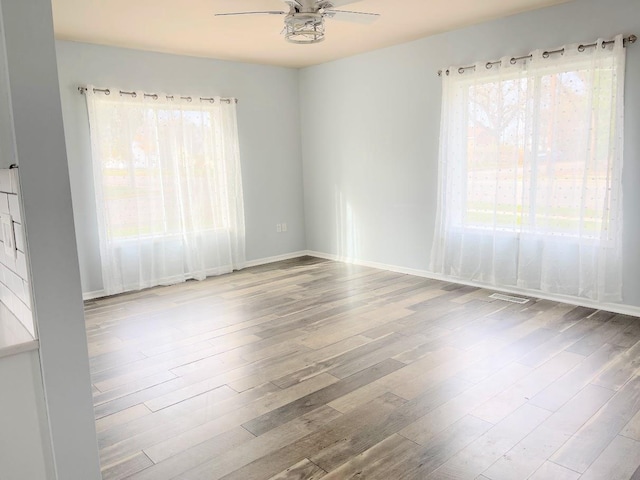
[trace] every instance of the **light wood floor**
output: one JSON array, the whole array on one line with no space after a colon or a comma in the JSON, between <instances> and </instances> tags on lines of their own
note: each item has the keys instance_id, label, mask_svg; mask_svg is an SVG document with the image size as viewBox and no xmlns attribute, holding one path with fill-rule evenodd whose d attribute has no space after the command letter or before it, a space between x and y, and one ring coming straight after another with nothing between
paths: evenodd
<instances>
[{"instance_id":1,"label":"light wood floor","mask_svg":"<svg viewBox=\"0 0 640 480\"><path fill-rule=\"evenodd\" d=\"M87 302L86 315L99 446L105 479L325 479L492 479L640 479L640 319L535 299L523 306L492 300L484 290L306 257L250 269L212 279Z\"/></svg>"}]
</instances>

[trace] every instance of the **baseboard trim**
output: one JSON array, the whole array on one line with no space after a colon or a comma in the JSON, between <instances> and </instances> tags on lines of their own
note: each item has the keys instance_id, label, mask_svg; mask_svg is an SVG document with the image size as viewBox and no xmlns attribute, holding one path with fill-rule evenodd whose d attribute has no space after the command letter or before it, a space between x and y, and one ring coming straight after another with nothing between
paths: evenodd
<instances>
[{"instance_id":1,"label":"baseboard trim","mask_svg":"<svg viewBox=\"0 0 640 480\"><path fill-rule=\"evenodd\" d=\"M86 301L104 297L106 296L106 292L103 290L99 290L97 291L83 292L83 300Z\"/></svg>"},{"instance_id":2,"label":"baseboard trim","mask_svg":"<svg viewBox=\"0 0 640 480\"><path fill-rule=\"evenodd\" d=\"M298 251L295 252L253 260L245 262L243 268L248 268L277 262L301 257L307 255L307 251ZM86 301L104 297L106 296L106 292L102 290L83 292L83 300Z\"/></svg>"},{"instance_id":3,"label":"baseboard trim","mask_svg":"<svg viewBox=\"0 0 640 480\"><path fill-rule=\"evenodd\" d=\"M307 255L307 251L299 251L275 256L273 256L245 262L244 268L248 268L277 262L301 257Z\"/></svg>"},{"instance_id":4,"label":"baseboard trim","mask_svg":"<svg viewBox=\"0 0 640 480\"><path fill-rule=\"evenodd\" d=\"M314 251L307 251L306 255L324 259L374 268L431 279L481 288L497 292L520 295L525 295L531 297L602 310L608 311L616 313L640 317L640 307L628 305L607 303L602 303L577 297L555 294L550 294L538 291L524 289L513 287L497 287L493 285L470 281L466 281L438 274L424 270L401 267L382 263L344 257L337 255Z\"/></svg>"}]
</instances>

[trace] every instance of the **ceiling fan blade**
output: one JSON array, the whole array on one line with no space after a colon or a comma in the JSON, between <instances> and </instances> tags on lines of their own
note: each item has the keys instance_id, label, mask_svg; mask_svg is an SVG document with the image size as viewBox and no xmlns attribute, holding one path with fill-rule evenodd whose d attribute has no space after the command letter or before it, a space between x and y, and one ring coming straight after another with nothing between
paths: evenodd
<instances>
[{"instance_id":1,"label":"ceiling fan blade","mask_svg":"<svg viewBox=\"0 0 640 480\"><path fill-rule=\"evenodd\" d=\"M356 3L361 1L363 0L318 0L317 3L320 4L331 4L331 6L327 8L329 8L340 7L354 3Z\"/></svg>"},{"instance_id":2,"label":"ceiling fan blade","mask_svg":"<svg viewBox=\"0 0 640 480\"><path fill-rule=\"evenodd\" d=\"M380 14L373 13L357 12L352 11L336 10L329 9L325 11L325 15L329 18L341 21L345 21L364 24L371 24L375 22L380 16Z\"/></svg>"},{"instance_id":3,"label":"ceiling fan blade","mask_svg":"<svg viewBox=\"0 0 640 480\"><path fill-rule=\"evenodd\" d=\"M214 15L216 16L227 16L250 15L287 15L287 12L281 11L251 11L249 12L238 12L222 13L218 13Z\"/></svg>"}]
</instances>

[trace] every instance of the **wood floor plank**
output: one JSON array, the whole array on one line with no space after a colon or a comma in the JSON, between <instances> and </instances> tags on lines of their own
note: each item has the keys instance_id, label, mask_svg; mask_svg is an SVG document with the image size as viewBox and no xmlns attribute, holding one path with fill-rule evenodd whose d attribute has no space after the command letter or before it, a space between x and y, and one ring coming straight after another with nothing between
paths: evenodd
<instances>
[{"instance_id":1,"label":"wood floor plank","mask_svg":"<svg viewBox=\"0 0 640 480\"><path fill-rule=\"evenodd\" d=\"M635 440L640 442L640 411L634 415L625 426L621 431L620 434L627 437Z\"/></svg>"},{"instance_id":2,"label":"wood floor plank","mask_svg":"<svg viewBox=\"0 0 640 480\"><path fill-rule=\"evenodd\" d=\"M405 365L392 359L388 359L350 376L335 383L264 414L244 424L245 428L256 435L260 435L288 421L316 408L318 405L327 404L336 399L355 390L360 387L385 376L405 366Z\"/></svg>"},{"instance_id":3,"label":"wood floor plank","mask_svg":"<svg viewBox=\"0 0 640 480\"><path fill-rule=\"evenodd\" d=\"M555 411L571 398L586 385L592 381L595 377L618 357L625 350L621 347L606 344L602 346L569 372L565 374L531 399L531 403L551 411Z\"/></svg>"},{"instance_id":4,"label":"wood floor plank","mask_svg":"<svg viewBox=\"0 0 640 480\"><path fill-rule=\"evenodd\" d=\"M271 478L268 480L317 480L325 476L326 472L309 460L305 459Z\"/></svg>"},{"instance_id":5,"label":"wood floor plank","mask_svg":"<svg viewBox=\"0 0 640 480\"><path fill-rule=\"evenodd\" d=\"M407 458L416 458L422 450L422 447L395 433L347 462L324 477L324 480L357 480L365 478L370 478L373 472L380 476L387 476L384 478L393 478L386 475L390 470L399 469L398 467L405 464Z\"/></svg>"},{"instance_id":6,"label":"wood floor plank","mask_svg":"<svg viewBox=\"0 0 640 480\"><path fill-rule=\"evenodd\" d=\"M580 320L561 332L561 334L551 339L532 351L518 362L532 366L538 366L557 354L569 347L582 338L591 332L602 323L594 319L585 318Z\"/></svg>"},{"instance_id":7,"label":"wood floor plank","mask_svg":"<svg viewBox=\"0 0 640 480\"><path fill-rule=\"evenodd\" d=\"M618 433L640 409L640 377L636 377L614 395L608 403L592 418L557 452L550 458L554 462L578 472L584 472L618 434Z\"/></svg>"},{"instance_id":8,"label":"wood floor plank","mask_svg":"<svg viewBox=\"0 0 640 480\"><path fill-rule=\"evenodd\" d=\"M168 480L180 477L181 474L190 469L205 462L211 458L225 455L231 449L238 448L245 444L255 437L244 429L240 427L237 427L210 438L195 446L186 448L175 455L157 463L153 463L146 468L130 476L128 480Z\"/></svg>"},{"instance_id":9,"label":"wood floor plank","mask_svg":"<svg viewBox=\"0 0 640 480\"><path fill-rule=\"evenodd\" d=\"M640 322L637 321L637 319L632 317L630 320L630 323L628 327L610 340L612 344L628 348L634 346L640 339Z\"/></svg>"},{"instance_id":10,"label":"wood floor plank","mask_svg":"<svg viewBox=\"0 0 640 480\"><path fill-rule=\"evenodd\" d=\"M330 369L328 373L339 378L346 378L389 358L396 361L393 357L425 343L430 340L421 335L414 335L409 337L404 337L394 342L390 341L384 346L366 354L360 356L352 361L341 364Z\"/></svg>"},{"instance_id":11,"label":"wood floor plank","mask_svg":"<svg viewBox=\"0 0 640 480\"><path fill-rule=\"evenodd\" d=\"M277 391L272 394L235 409L229 411L217 408L213 405L201 413L199 421L193 421L192 428L176 427L181 431L173 435L163 438L156 434L143 448L154 461L159 461L175 454L181 450L203 442L206 438L215 436L233 428L241 426L245 422L268 413L317 391L321 391L328 386L336 383L337 379L327 374L322 374L285 390ZM315 410L315 408L309 408L305 413Z\"/></svg>"},{"instance_id":12,"label":"wood floor plank","mask_svg":"<svg viewBox=\"0 0 640 480\"><path fill-rule=\"evenodd\" d=\"M143 404L139 404L119 412L96 420L96 430L98 434L106 430L111 429L130 422L137 419L151 415L153 412Z\"/></svg>"},{"instance_id":13,"label":"wood floor plank","mask_svg":"<svg viewBox=\"0 0 640 480\"><path fill-rule=\"evenodd\" d=\"M227 480L243 480L263 478L269 478L301 460L320 451L324 448L372 423L376 419L406 402L393 394L386 394L371 402L317 429L312 433L283 447L268 455L264 455L250 463L241 465L235 464L226 468L220 467L221 459L212 461L188 472L184 476L184 480L196 480L204 477L213 479L223 478Z\"/></svg>"},{"instance_id":14,"label":"wood floor plank","mask_svg":"<svg viewBox=\"0 0 640 480\"><path fill-rule=\"evenodd\" d=\"M326 371L333 374L329 369L335 369L343 365L351 363L360 357L378 351L390 342L392 343L405 338L398 334L392 334L382 338L368 342L356 348L347 351L339 355L330 357L323 361L319 361L307 366L304 368L278 378L271 381L282 388L286 388L297 383L302 379L307 378L321 372ZM338 378L344 378L342 375Z\"/></svg>"},{"instance_id":15,"label":"wood floor plank","mask_svg":"<svg viewBox=\"0 0 640 480\"><path fill-rule=\"evenodd\" d=\"M611 317L607 322L596 329L587 336L568 348L569 351L587 356L593 353L604 344L607 343L627 328L632 320L632 318L624 315L614 315L607 312L599 312L595 315L599 315L605 319Z\"/></svg>"},{"instance_id":16,"label":"wood floor plank","mask_svg":"<svg viewBox=\"0 0 640 480\"><path fill-rule=\"evenodd\" d=\"M228 435L232 432L240 431L244 432L239 442L231 443L227 438L214 437L184 449L178 453L161 461L138 477L133 477L137 480L160 480L183 476L188 471L206 464L208 468L213 469L221 475L239 468L311 433L322 426L340 417L340 413L328 407L323 406L278 428L271 431L260 437L255 437L243 428L238 427L223 435Z\"/></svg>"},{"instance_id":17,"label":"wood floor plank","mask_svg":"<svg viewBox=\"0 0 640 480\"><path fill-rule=\"evenodd\" d=\"M361 335L372 327L383 324L392 319L383 315L377 315L367 316L365 311L353 317L345 317L322 326L317 329L306 333L300 341L303 345L313 349L319 349L354 335ZM404 312L400 312L396 315L404 315Z\"/></svg>"},{"instance_id":18,"label":"wood floor plank","mask_svg":"<svg viewBox=\"0 0 640 480\"><path fill-rule=\"evenodd\" d=\"M308 457L326 471L331 471L347 461L352 457L360 454L386 438L398 432L416 420L420 418L468 388L469 384L458 379L451 379L425 392L421 395L391 411L387 416L380 416L375 424L366 427L356 432L315 454Z\"/></svg>"},{"instance_id":19,"label":"wood floor plank","mask_svg":"<svg viewBox=\"0 0 640 480\"><path fill-rule=\"evenodd\" d=\"M308 352L302 352L286 355L279 359L274 359L264 362L255 362L250 365L241 367L217 378L223 383L240 392L268 381L281 388L286 388L320 373L326 372L328 368L322 368L314 366L332 364L331 359L342 355L370 343L372 340L361 335L356 335L322 348Z\"/></svg>"},{"instance_id":20,"label":"wood floor plank","mask_svg":"<svg viewBox=\"0 0 640 480\"><path fill-rule=\"evenodd\" d=\"M636 343L634 346L616 356L610 364L600 372L598 376L591 383L613 390L618 390L628 381L633 377L635 373L640 367L640 343Z\"/></svg>"},{"instance_id":21,"label":"wood floor plank","mask_svg":"<svg viewBox=\"0 0 640 480\"><path fill-rule=\"evenodd\" d=\"M158 382L156 374L152 377L147 377L148 382L133 381L134 389L128 386L122 386L115 390L118 392L126 392L131 389L135 391L123 395L119 393L112 395L116 398L96 403L94 407L95 415L97 419L116 413L154 398L161 396L178 389L183 388L186 384L183 379L174 376L168 372L161 372L162 379L168 378L168 380ZM147 383L152 385L144 389L140 386Z\"/></svg>"},{"instance_id":22,"label":"wood floor plank","mask_svg":"<svg viewBox=\"0 0 640 480\"><path fill-rule=\"evenodd\" d=\"M329 403L332 408L345 413L373 400L387 392L391 392L404 385L413 384L417 379L427 375L435 383L450 377L448 373L451 369L440 371L436 370L438 366L444 364L460 351L449 347L443 347L388 375L361 387Z\"/></svg>"},{"instance_id":23,"label":"wood floor plank","mask_svg":"<svg viewBox=\"0 0 640 480\"><path fill-rule=\"evenodd\" d=\"M448 460L441 466L428 476L424 480L473 480L522 440L534 429L549 417L552 413L540 408L525 404L502 420L498 425L494 426L483 435Z\"/></svg>"},{"instance_id":24,"label":"wood floor plank","mask_svg":"<svg viewBox=\"0 0 640 480\"><path fill-rule=\"evenodd\" d=\"M580 474L551 462L547 461L530 477L530 480L577 480L580 478Z\"/></svg>"},{"instance_id":25,"label":"wood floor plank","mask_svg":"<svg viewBox=\"0 0 640 480\"><path fill-rule=\"evenodd\" d=\"M640 379L640 319L531 297L524 306L489 298L493 291L305 256L207 279L93 300L84 304L98 439L104 478L127 478L135 480L179 480L400 479L406 480L463 479L575 478L584 471L585 478L640 477L635 455L640 438Z\"/></svg>"},{"instance_id":26,"label":"wood floor plank","mask_svg":"<svg viewBox=\"0 0 640 480\"><path fill-rule=\"evenodd\" d=\"M199 464L195 469L183 469L185 478L208 478L213 477L217 478L241 468L255 461L272 454L298 441L337 419L341 418L341 414L329 407L323 406L253 439L217 458L209 458ZM169 461L175 461L172 457ZM199 450L200 446L194 449Z\"/></svg>"},{"instance_id":27,"label":"wood floor plank","mask_svg":"<svg viewBox=\"0 0 640 480\"><path fill-rule=\"evenodd\" d=\"M482 473L492 480L510 480L522 478L527 478L537 470L599 410L605 404L609 401L614 392L596 386L588 385L566 404L548 418L528 435Z\"/></svg>"},{"instance_id":28,"label":"wood floor plank","mask_svg":"<svg viewBox=\"0 0 640 480\"><path fill-rule=\"evenodd\" d=\"M609 480L626 480L631 478L640 464L640 442L621 436L616 436L598 458L594 461L581 477L581 480L597 480L605 478Z\"/></svg>"},{"instance_id":29,"label":"wood floor plank","mask_svg":"<svg viewBox=\"0 0 640 480\"><path fill-rule=\"evenodd\" d=\"M234 401L239 397L216 403L208 401L207 395L196 397L155 413L156 423L150 424L144 423L148 428L119 429L106 438L98 438L101 449L101 460L109 462L118 456L159 445L156 449L162 449L162 455L172 454L202 442L207 436L213 437L239 426L244 422L284 404L337 381L334 377L323 374L288 389L264 395L246 404ZM248 394L246 399L253 399Z\"/></svg>"},{"instance_id":30,"label":"wood floor plank","mask_svg":"<svg viewBox=\"0 0 640 480\"><path fill-rule=\"evenodd\" d=\"M551 311L551 315L555 311L559 311L560 315L554 317L549 324L549 328L553 328L560 331L564 331L571 326L579 322L583 319L592 316L596 311L594 309L580 306L576 307L565 305L561 305ZM607 318L610 318L614 315L607 315ZM602 320L600 323L604 323Z\"/></svg>"},{"instance_id":31,"label":"wood floor plank","mask_svg":"<svg viewBox=\"0 0 640 480\"><path fill-rule=\"evenodd\" d=\"M381 476L376 478L401 478L422 479L426 478L453 456L480 437L493 425L472 416L465 416L454 424L431 439L415 457L409 459L402 465L398 465L389 471L387 476Z\"/></svg>"},{"instance_id":32,"label":"wood floor plank","mask_svg":"<svg viewBox=\"0 0 640 480\"><path fill-rule=\"evenodd\" d=\"M225 362L230 358L235 357L236 353L226 356L220 355L219 348L210 346L198 351L166 359L148 358L135 362L134 364L117 367L98 373L93 376L93 382L96 387L103 392L133 381L139 380L156 374L162 371L168 371L177 370L181 367L190 365L194 363L206 362L211 370L219 368L228 367ZM238 363L245 363L238 355L237 360Z\"/></svg>"},{"instance_id":33,"label":"wood floor plank","mask_svg":"<svg viewBox=\"0 0 640 480\"><path fill-rule=\"evenodd\" d=\"M428 413L401 430L400 434L418 444L425 445L431 438L468 414L488 400L492 398L529 373L531 369L522 365L514 363L463 392L459 395Z\"/></svg>"},{"instance_id":34,"label":"wood floor plank","mask_svg":"<svg viewBox=\"0 0 640 480\"><path fill-rule=\"evenodd\" d=\"M375 480L394 478L413 479L422 479L460 449L483 433L490 425L478 419L471 417L465 417L435 438L425 447L421 447L398 435L392 435L330 473L325 479L336 479L365 478Z\"/></svg>"},{"instance_id":35,"label":"wood floor plank","mask_svg":"<svg viewBox=\"0 0 640 480\"><path fill-rule=\"evenodd\" d=\"M562 352L557 355L522 378L513 385L507 388L484 403L470 413L476 417L497 425L500 421L526 403L538 393L581 362L585 358L580 355L568 352Z\"/></svg>"},{"instance_id":36,"label":"wood floor plank","mask_svg":"<svg viewBox=\"0 0 640 480\"><path fill-rule=\"evenodd\" d=\"M472 367L467 369L460 377L473 382L479 381L512 362L520 359L533 349L557 335L557 333L551 330L540 328L524 337L501 349L483 361L475 363Z\"/></svg>"},{"instance_id":37,"label":"wood floor plank","mask_svg":"<svg viewBox=\"0 0 640 480\"><path fill-rule=\"evenodd\" d=\"M118 480L130 477L131 475L143 470L144 469L153 464L153 463L144 453L140 452L122 461L103 469L102 474L103 480Z\"/></svg>"},{"instance_id":38,"label":"wood floor plank","mask_svg":"<svg viewBox=\"0 0 640 480\"><path fill-rule=\"evenodd\" d=\"M203 396L199 399L184 401L153 413L152 415L143 417L105 431L98 435L99 444L104 452L119 444L118 448L140 449L163 440L162 432L166 430L174 431L174 436L222 416L229 414L281 390L275 386L268 383L218 403L208 403L208 397Z\"/></svg>"},{"instance_id":39,"label":"wood floor plank","mask_svg":"<svg viewBox=\"0 0 640 480\"><path fill-rule=\"evenodd\" d=\"M137 350L121 349L120 350L99 354L91 358L90 365L91 373L95 374L104 370L112 368L116 366L128 364L147 358L143 353Z\"/></svg>"}]
</instances>

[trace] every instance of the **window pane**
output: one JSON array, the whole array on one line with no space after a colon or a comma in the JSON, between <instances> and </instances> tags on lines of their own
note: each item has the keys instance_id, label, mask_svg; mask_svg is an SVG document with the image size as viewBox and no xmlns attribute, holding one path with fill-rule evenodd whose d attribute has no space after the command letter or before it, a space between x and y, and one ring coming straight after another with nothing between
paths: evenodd
<instances>
[{"instance_id":1,"label":"window pane","mask_svg":"<svg viewBox=\"0 0 640 480\"><path fill-rule=\"evenodd\" d=\"M218 127L210 111L193 109L157 107L141 108L137 105L112 103L103 107L101 113L107 132L101 136L101 151L107 153L102 158L102 185L109 238L124 239L131 237L169 235L225 228L229 223L224 208L214 203L219 196L208 195L209 191L224 191L224 165L218 165L210 151L218 147Z\"/></svg>"},{"instance_id":2,"label":"window pane","mask_svg":"<svg viewBox=\"0 0 640 480\"><path fill-rule=\"evenodd\" d=\"M610 68L593 69L583 68L549 73L540 73L522 78L498 79L464 86L464 95L459 97L466 104L468 134L464 180L465 201L461 221L466 227L528 231L545 234L595 236L601 231L606 208L611 146L616 97L611 97L615 72ZM591 132L584 134L584 120L591 123Z\"/></svg>"},{"instance_id":3,"label":"window pane","mask_svg":"<svg viewBox=\"0 0 640 480\"><path fill-rule=\"evenodd\" d=\"M527 91L529 87L526 79L509 80L475 84L469 88L467 181L466 225L480 227L488 225L504 228L512 228L522 224L522 203L523 189L526 178L524 174L524 163L525 115L527 108Z\"/></svg>"}]
</instances>

